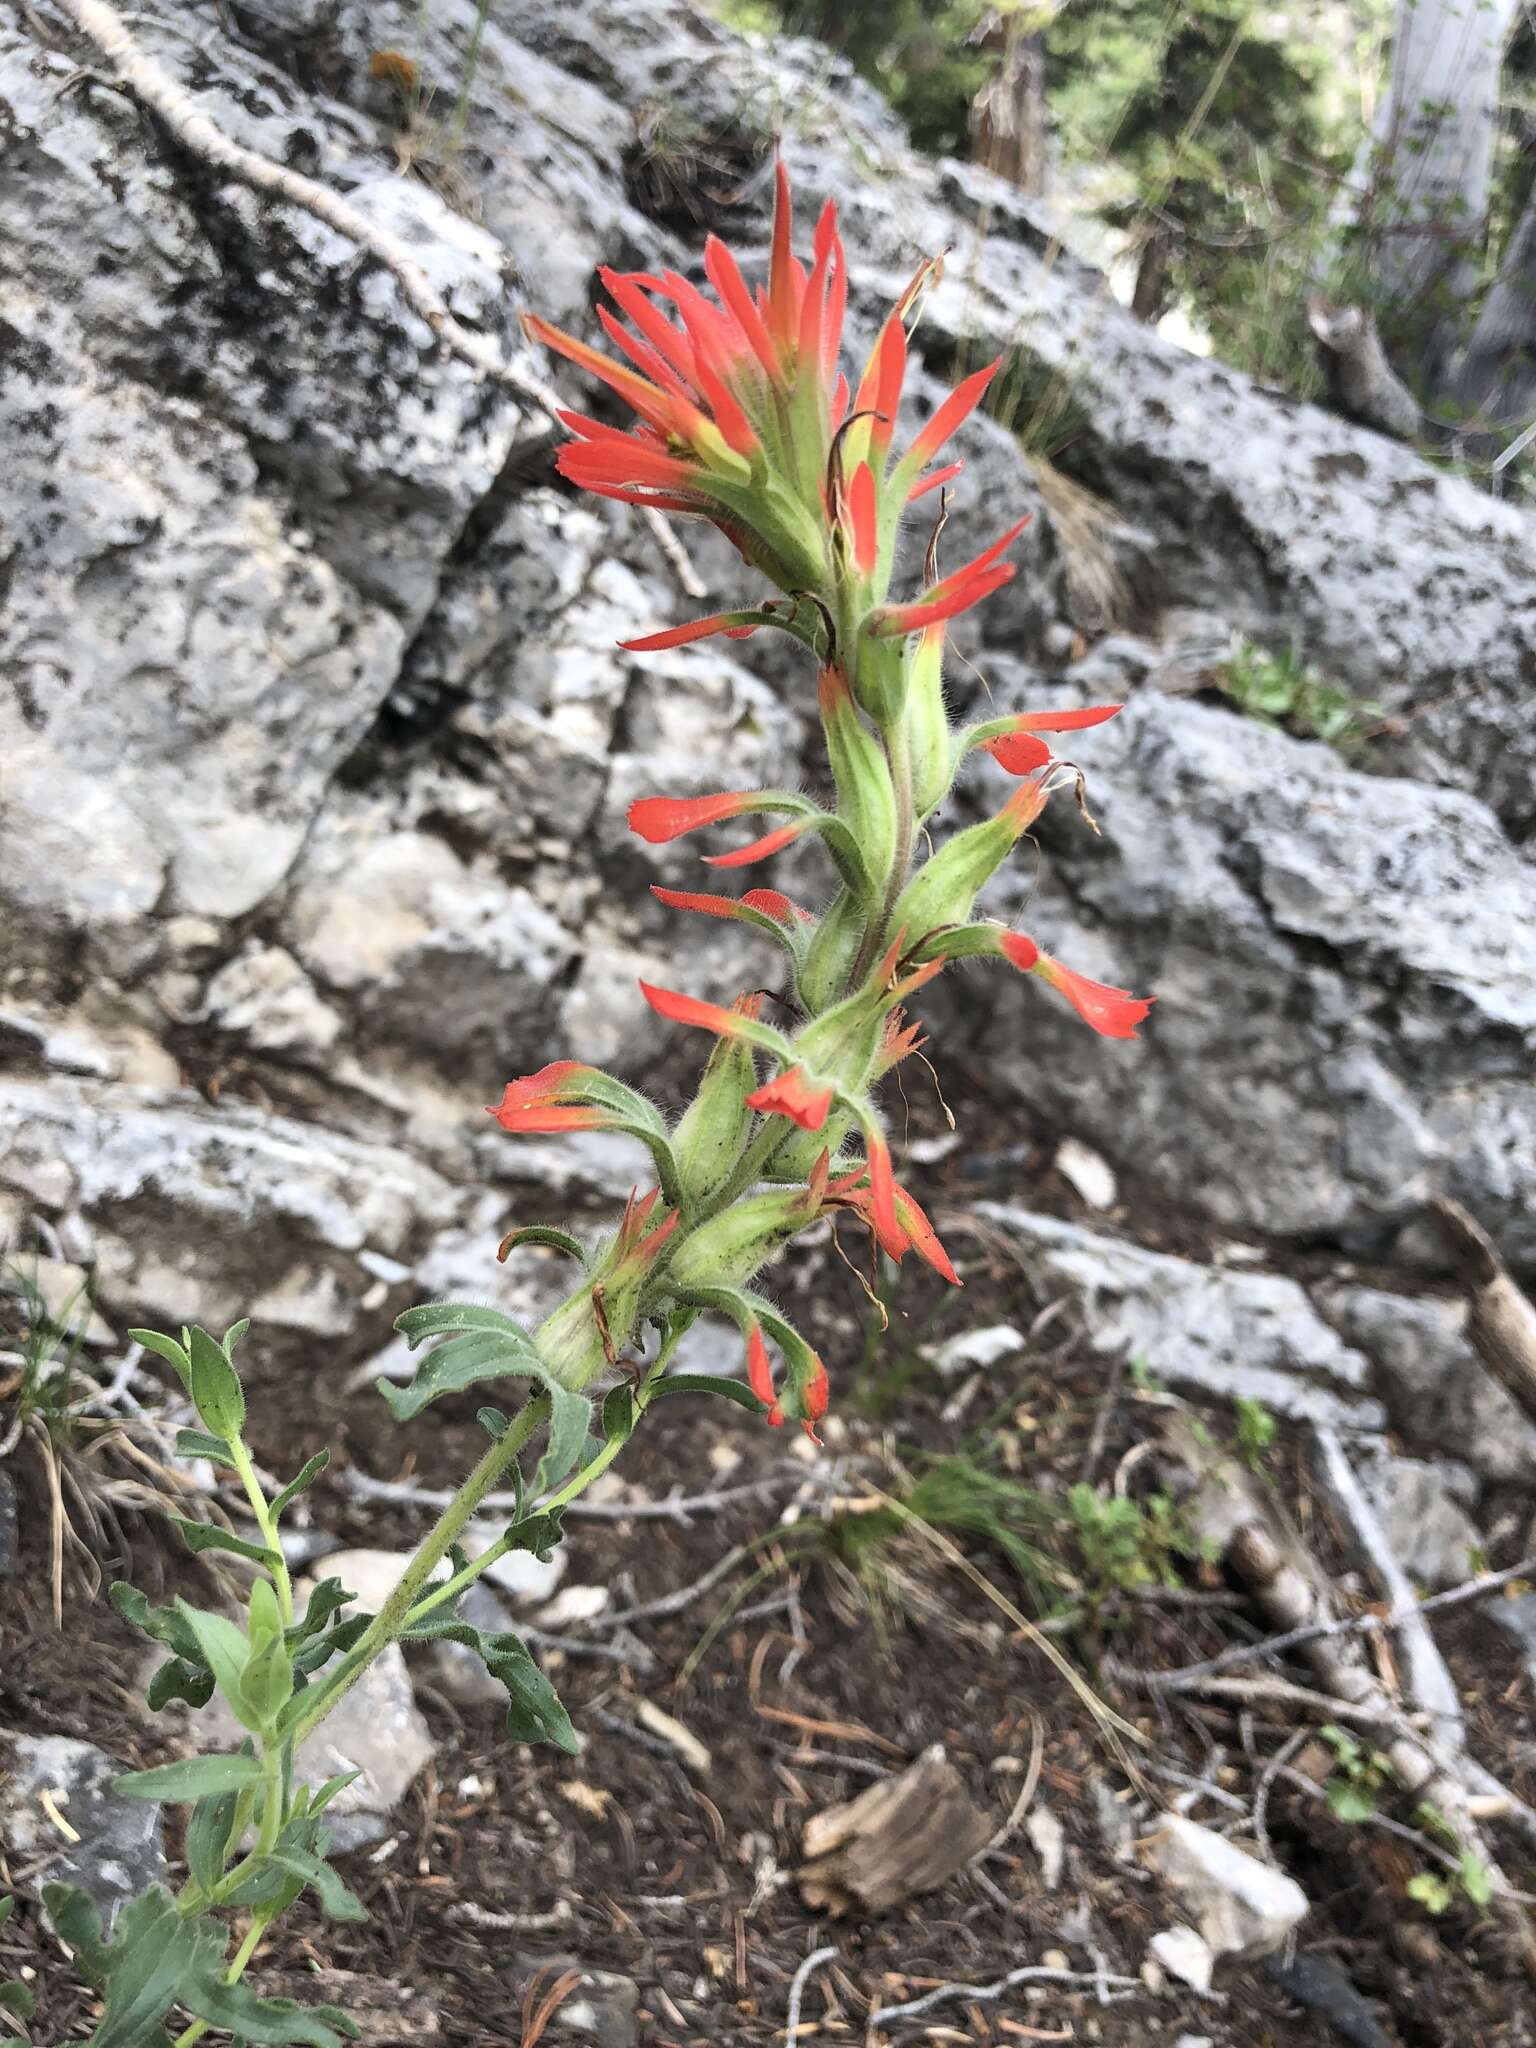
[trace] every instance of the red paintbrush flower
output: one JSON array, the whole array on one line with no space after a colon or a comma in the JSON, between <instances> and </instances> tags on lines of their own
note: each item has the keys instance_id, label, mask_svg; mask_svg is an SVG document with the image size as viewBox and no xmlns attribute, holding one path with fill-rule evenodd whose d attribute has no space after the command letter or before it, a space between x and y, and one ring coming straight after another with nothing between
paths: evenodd
<instances>
[{"instance_id":1,"label":"red paintbrush flower","mask_svg":"<svg viewBox=\"0 0 1536 2048\"><path fill-rule=\"evenodd\" d=\"M1012 718L985 722L966 735L965 746L981 745L1009 774L1027 775L1050 759L1050 749L1035 736L1095 727L1118 714L1123 705L1103 705L1075 710L1021 714Z\"/></svg>"},{"instance_id":2,"label":"red paintbrush flower","mask_svg":"<svg viewBox=\"0 0 1536 2048\"><path fill-rule=\"evenodd\" d=\"M765 918L780 928L791 929L797 924L814 924L814 917L780 892L769 889L757 889L746 892L740 899L711 894L680 891L653 884L650 892L667 907L738 921L757 922Z\"/></svg>"},{"instance_id":3,"label":"red paintbrush flower","mask_svg":"<svg viewBox=\"0 0 1536 2048\"><path fill-rule=\"evenodd\" d=\"M745 1099L748 1107L764 1114L783 1114L808 1132L820 1130L825 1123L835 1091L832 1085L819 1086L813 1083L803 1067L798 1065L788 1069L760 1086Z\"/></svg>"},{"instance_id":4,"label":"red paintbrush flower","mask_svg":"<svg viewBox=\"0 0 1536 2048\"><path fill-rule=\"evenodd\" d=\"M610 1113L590 1104L590 1083L604 1079L597 1070L578 1062L551 1062L535 1074L508 1082L501 1103L487 1109L507 1131L522 1134L547 1134L603 1127L614 1122Z\"/></svg>"},{"instance_id":5,"label":"red paintbrush flower","mask_svg":"<svg viewBox=\"0 0 1536 2048\"><path fill-rule=\"evenodd\" d=\"M747 1350L748 1383L751 1390L767 1409L767 1419L772 1427L782 1427L784 1418L775 1390L771 1364L759 1323L753 1322L748 1335Z\"/></svg>"},{"instance_id":6,"label":"red paintbrush flower","mask_svg":"<svg viewBox=\"0 0 1536 2048\"><path fill-rule=\"evenodd\" d=\"M1138 1025L1145 1019L1155 998L1139 998L1125 990L1093 980L1069 968L1042 952L1032 939L1020 933L1001 932L998 941L999 952L1018 970L1039 975L1067 999L1080 1016L1100 1035L1121 1039L1136 1038Z\"/></svg>"},{"instance_id":7,"label":"red paintbrush flower","mask_svg":"<svg viewBox=\"0 0 1536 2048\"><path fill-rule=\"evenodd\" d=\"M882 606L866 621L866 630L878 638L918 631L965 611L1012 578L1015 572L1012 565L1002 564L998 559L1031 521L1027 514L998 540L962 568L930 588L911 604Z\"/></svg>"}]
</instances>

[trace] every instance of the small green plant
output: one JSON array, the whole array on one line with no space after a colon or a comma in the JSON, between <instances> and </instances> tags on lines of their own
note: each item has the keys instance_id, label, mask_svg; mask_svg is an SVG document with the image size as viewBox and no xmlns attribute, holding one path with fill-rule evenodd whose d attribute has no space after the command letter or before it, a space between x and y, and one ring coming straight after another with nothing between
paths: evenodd
<instances>
[{"instance_id":1,"label":"small green plant","mask_svg":"<svg viewBox=\"0 0 1536 2048\"><path fill-rule=\"evenodd\" d=\"M1239 1396L1235 1403L1237 1428L1236 1437L1238 1451L1255 1474L1262 1470L1268 1452L1276 1437L1278 1425L1273 1415L1259 1402L1249 1397Z\"/></svg>"},{"instance_id":2,"label":"small green plant","mask_svg":"<svg viewBox=\"0 0 1536 2048\"><path fill-rule=\"evenodd\" d=\"M1201 1557L1201 1546L1176 1504L1166 1494L1154 1493L1144 1500L1104 1495L1085 1483L1072 1486L1067 1497L1071 1532L1089 1600L1099 1600L1113 1592L1138 1592L1154 1587L1176 1587L1183 1582L1182 1566Z\"/></svg>"},{"instance_id":3,"label":"small green plant","mask_svg":"<svg viewBox=\"0 0 1536 2048\"><path fill-rule=\"evenodd\" d=\"M1361 700L1328 679L1293 648L1276 654L1245 640L1217 674L1218 685L1246 715L1343 749L1358 743L1383 715L1383 707L1373 701Z\"/></svg>"},{"instance_id":4,"label":"small green plant","mask_svg":"<svg viewBox=\"0 0 1536 2048\"><path fill-rule=\"evenodd\" d=\"M1319 1733L1334 1751L1337 1768L1328 1781L1325 1794L1330 1811L1342 1822L1359 1822L1369 1819L1377 1811L1380 1793L1391 1777L1390 1765L1381 1753L1362 1743L1348 1730L1331 1723L1323 1726Z\"/></svg>"},{"instance_id":5,"label":"small green plant","mask_svg":"<svg viewBox=\"0 0 1536 2048\"><path fill-rule=\"evenodd\" d=\"M0 1347L16 1375L8 1393L15 1410L8 1429L0 1433L14 1441L29 1425L41 1426L55 1439L68 1435L72 1412L80 1398L79 1359L92 1312L84 1283L59 1304L51 1305L41 1285L36 1261L29 1272L17 1263L0 1267L0 1294L10 1306L0 1309Z\"/></svg>"}]
</instances>

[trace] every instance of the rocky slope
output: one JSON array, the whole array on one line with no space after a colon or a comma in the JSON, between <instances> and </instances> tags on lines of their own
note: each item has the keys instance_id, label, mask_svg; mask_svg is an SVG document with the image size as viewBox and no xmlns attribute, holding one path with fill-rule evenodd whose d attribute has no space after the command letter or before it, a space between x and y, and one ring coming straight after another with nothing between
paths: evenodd
<instances>
[{"instance_id":1,"label":"rocky slope","mask_svg":"<svg viewBox=\"0 0 1536 2048\"><path fill-rule=\"evenodd\" d=\"M697 874L691 848L644 849L622 831L632 794L794 778L810 701L803 674L752 649L623 655L616 637L701 610L642 522L551 486L544 419L441 353L389 280L327 229L188 160L43 7L0 7L0 435L0 588L0 1233L90 1262L108 1316L234 1316L368 1351L410 1286L514 1287L483 1262L508 1206L611 1200L636 1168L621 1146L509 1146L480 1115L507 1076L574 1049L667 1092L682 1048L639 1003L637 973L718 995L770 971L748 940L662 918L642 885ZM335 185L414 244L458 316L514 349L523 305L584 325L597 262L689 266L707 223L761 248L767 138L778 132L804 201L836 192L853 258L853 323L864 335L921 252L953 250L921 331L916 403L930 406L959 364L1007 348L1027 416L1056 418L1048 468L995 420L970 427L953 546L1034 508L1018 581L968 623L960 644L1000 705L1127 696L1131 709L1083 749L1103 838L1056 826L997 899L1076 964L1159 992L1143 1045L1103 1046L1015 977L956 976L939 1003L939 1050L1009 1107L996 1151L1039 1129L1091 1141L1157 1218L1398 1265L1401 1283L1264 1293L1258 1337L1217 1265L1174 1291L1219 1332L1200 1352L1203 1384L1256 1347L1267 1372L1345 1364L1346 1410L1507 1477L1530 1447L1471 1363L1452 1308L1419 1302L1412 1219L1430 1190L1457 1192L1528 1276L1536 1267L1536 739L1536 534L1529 519L1390 443L1179 352L1132 322L1020 197L969 167L916 159L881 103L813 45L748 46L679 0L502 0L461 100L473 0L433 0L419 49L414 0L145 0L134 32L232 137ZM1241 631L1303 649L1388 719L1351 758L1248 721L1206 692L1180 649ZM734 557L685 535L709 597L740 592ZM1095 1296L1092 1238L1050 1276ZM413 110L388 50L414 53L424 106ZM958 806L996 801L978 776Z\"/></svg>"}]
</instances>

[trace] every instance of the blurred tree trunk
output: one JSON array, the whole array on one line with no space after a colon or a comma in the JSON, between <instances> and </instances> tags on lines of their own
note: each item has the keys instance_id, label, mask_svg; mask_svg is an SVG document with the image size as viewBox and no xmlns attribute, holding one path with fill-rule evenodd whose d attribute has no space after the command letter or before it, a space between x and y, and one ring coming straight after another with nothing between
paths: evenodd
<instances>
[{"instance_id":1,"label":"blurred tree trunk","mask_svg":"<svg viewBox=\"0 0 1536 2048\"><path fill-rule=\"evenodd\" d=\"M1390 87L1349 184L1358 287L1347 294L1375 308L1384 343L1394 363L1430 402L1451 392L1457 355L1467 338L1471 304L1481 280L1497 125L1500 76L1507 35L1519 10L1519 0L1398 0Z\"/></svg>"},{"instance_id":2,"label":"blurred tree trunk","mask_svg":"<svg viewBox=\"0 0 1536 2048\"><path fill-rule=\"evenodd\" d=\"M1523 214L1512 235L1499 272L1483 304L1455 380L1455 396L1461 410L1491 428L1518 426L1536 416L1536 190L1533 186Z\"/></svg>"},{"instance_id":3,"label":"blurred tree trunk","mask_svg":"<svg viewBox=\"0 0 1536 2048\"><path fill-rule=\"evenodd\" d=\"M984 21L972 39L997 56L997 69L977 94L972 109L975 159L1031 196L1042 196L1047 184L1047 141L1044 38L1040 30L1027 31L1019 13L993 14Z\"/></svg>"}]
</instances>

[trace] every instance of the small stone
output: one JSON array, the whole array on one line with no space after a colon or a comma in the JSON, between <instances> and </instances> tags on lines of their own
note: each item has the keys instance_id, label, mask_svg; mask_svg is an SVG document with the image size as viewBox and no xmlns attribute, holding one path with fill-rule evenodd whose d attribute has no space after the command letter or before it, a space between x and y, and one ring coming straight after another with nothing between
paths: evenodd
<instances>
[{"instance_id":1,"label":"small stone","mask_svg":"<svg viewBox=\"0 0 1536 2048\"><path fill-rule=\"evenodd\" d=\"M1037 1806L1031 1810L1025 1821L1025 1833L1040 1859L1042 1880L1048 1891L1054 1891L1061 1881L1065 1851L1065 1832L1061 1821L1049 1807Z\"/></svg>"},{"instance_id":2,"label":"small stone","mask_svg":"<svg viewBox=\"0 0 1536 2048\"><path fill-rule=\"evenodd\" d=\"M1058 1971L1066 1971L1071 1967L1069 1955L1064 1951L1056 1947L1044 1952L1041 1958L1041 1967Z\"/></svg>"},{"instance_id":3,"label":"small stone","mask_svg":"<svg viewBox=\"0 0 1536 2048\"><path fill-rule=\"evenodd\" d=\"M611 1591L607 1586L587 1584L568 1586L562 1589L551 1603L537 1613L534 1619L538 1628L555 1632L594 1619L605 1611L611 1603Z\"/></svg>"},{"instance_id":4,"label":"small stone","mask_svg":"<svg viewBox=\"0 0 1536 2048\"><path fill-rule=\"evenodd\" d=\"M1209 1991L1216 1956L1211 1947L1199 1933L1189 1927L1181 1925L1155 1934L1149 1944L1149 1954L1169 1973L1200 1992Z\"/></svg>"},{"instance_id":5,"label":"small stone","mask_svg":"<svg viewBox=\"0 0 1536 2048\"><path fill-rule=\"evenodd\" d=\"M1055 1155L1055 1166L1089 1208L1102 1211L1112 1209L1118 1200L1118 1182L1110 1165L1099 1153L1077 1139L1068 1137L1062 1140Z\"/></svg>"},{"instance_id":6,"label":"small stone","mask_svg":"<svg viewBox=\"0 0 1536 2048\"><path fill-rule=\"evenodd\" d=\"M167 1865L161 1839L161 1809L158 1803L119 1798L111 1790L112 1781L130 1768L90 1744L63 1736L0 1735L0 1839L11 1860L12 1880L22 1884L52 1880L79 1886L96 1902L109 1929L121 1904L153 1884L167 1881Z\"/></svg>"},{"instance_id":7,"label":"small stone","mask_svg":"<svg viewBox=\"0 0 1536 2048\"><path fill-rule=\"evenodd\" d=\"M941 1377L952 1378L967 1370L989 1367L1025 1348L1026 1339L1011 1326L997 1325L961 1333L946 1341L935 1354L933 1364Z\"/></svg>"},{"instance_id":8,"label":"small stone","mask_svg":"<svg viewBox=\"0 0 1536 2048\"><path fill-rule=\"evenodd\" d=\"M617 1973L584 1970L572 1994L559 2005L549 2022L551 2033L568 2033L598 2048L637 2048L639 1991L633 1980ZM558 1959L542 1966L543 1980L547 1985L568 1969L581 1969L572 1959Z\"/></svg>"},{"instance_id":9,"label":"small stone","mask_svg":"<svg viewBox=\"0 0 1536 2048\"><path fill-rule=\"evenodd\" d=\"M1146 1846L1145 1857L1179 1898L1180 1906L1196 1922L1205 1943L1215 1955L1251 1959L1272 1953L1309 1911L1306 1896L1293 1879L1250 1856L1227 1839L1182 1816L1167 1814ZM1182 1975L1166 1953L1158 1951L1166 1966Z\"/></svg>"}]
</instances>

